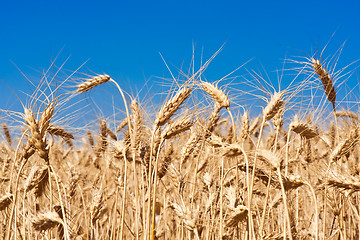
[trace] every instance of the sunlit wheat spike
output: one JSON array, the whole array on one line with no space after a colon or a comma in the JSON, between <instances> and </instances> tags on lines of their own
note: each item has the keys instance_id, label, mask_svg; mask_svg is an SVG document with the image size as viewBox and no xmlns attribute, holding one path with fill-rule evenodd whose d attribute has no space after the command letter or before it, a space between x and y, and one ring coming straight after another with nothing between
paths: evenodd
<instances>
[{"instance_id":1,"label":"sunlit wheat spike","mask_svg":"<svg viewBox=\"0 0 360 240\"><path fill-rule=\"evenodd\" d=\"M187 161L190 156L196 149L199 142L201 138L201 135L196 133L194 130L190 136L188 140L183 148L181 152L181 164L183 164Z\"/></svg>"},{"instance_id":2,"label":"sunlit wheat spike","mask_svg":"<svg viewBox=\"0 0 360 240\"><path fill-rule=\"evenodd\" d=\"M50 125L47 130L49 134L53 135L58 136L64 139L74 139L74 136L69 132L68 132L63 128L57 126L51 125Z\"/></svg>"},{"instance_id":3,"label":"sunlit wheat spike","mask_svg":"<svg viewBox=\"0 0 360 240\"><path fill-rule=\"evenodd\" d=\"M132 129L131 136L131 145L133 149L138 149L140 145L141 139L143 132L143 118L142 114L140 110L140 107L137 100L135 99L133 99L130 106L132 114L131 117L131 131Z\"/></svg>"},{"instance_id":4,"label":"sunlit wheat spike","mask_svg":"<svg viewBox=\"0 0 360 240\"><path fill-rule=\"evenodd\" d=\"M340 142L336 147L331 153L330 156L330 160L331 162L335 162L350 151L356 144L358 141L358 137L356 136L350 136L350 137Z\"/></svg>"},{"instance_id":5,"label":"sunlit wheat spike","mask_svg":"<svg viewBox=\"0 0 360 240\"><path fill-rule=\"evenodd\" d=\"M33 227L38 231L45 231L52 228L56 227L60 225L63 225L63 222L57 213L50 211L52 212L47 212L36 217L31 220Z\"/></svg>"},{"instance_id":6,"label":"sunlit wheat spike","mask_svg":"<svg viewBox=\"0 0 360 240\"><path fill-rule=\"evenodd\" d=\"M208 82L202 81L200 84L200 85L203 89L205 91L211 95L213 99L214 99L219 103L221 107L227 108L230 107L230 102L226 94L221 90L212 84Z\"/></svg>"},{"instance_id":7,"label":"sunlit wheat spike","mask_svg":"<svg viewBox=\"0 0 360 240\"><path fill-rule=\"evenodd\" d=\"M257 117L257 118L252 121L252 123L249 128L249 134L251 135L258 130L260 121L260 116Z\"/></svg>"},{"instance_id":8,"label":"sunlit wheat spike","mask_svg":"<svg viewBox=\"0 0 360 240\"><path fill-rule=\"evenodd\" d=\"M314 67L315 72L320 79L323 85L325 92L330 103L332 103L334 111L335 111L336 92L333 81L330 75L325 69L322 65L320 61L313 58L311 59L312 65L313 69Z\"/></svg>"},{"instance_id":9,"label":"sunlit wheat spike","mask_svg":"<svg viewBox=\"0 0 360 240\"><path fill-rule=\"evenodd\" d=\"M355 113L351 111L336 111L335 113L336 117L340 117L349 118L356 120L358 120L359 119L358 114Z\"/></svg>"},{"instance_id":10,"label":"sunlit wheat spike","mask_svg":"<svg viewBox=\"0 0 360 240\"><path fill-rule=\"evenodd\" d=\"M25 184L25 190L28 191L35 189L35 195L36 197L40 197L44 192L47 185L49 181L48 167L46 164L39 169L35 169L35 171L30 174Z\"/></svg>"},{"instance_id":11,"label":"sunlit wheat spike","mask_svg":"<svg viewBox=\"0 0 360 240\"><path fill-rule=\"evenodd\" d=\"M88 130L87 133L90 146L94 146L94 140L92 134L90 130Z\"/></svg>"},{"instance_id":12,"label":"sunlit wheat spike","mask_svg":"<svg viewBox=\"0 0 360 240\"><path fill-rule=\"evenodd\" d=\"M168 100L159 112L155 121L155 126L161 126L165 124L170 118L180 107L183 103L190 95L192 89L188 87L183 87L177 92L175 96L174 96L169 100Z\"/></svg>"},{"instance_id":13,"label":"sunlit wheat spike","mask_svg":"<svg viewBox=\"0 0 360 240\"><path fill-rule=\"evenodd\" d=\"M268 163L275 169L280 168L281 166L282 161L281 157L278 153L270 151L265 149L262 149L258 151L258 155L262 158Z\"/></svg>"},{"instance_id":14,"label":"sunlit wheat spike","mask_svg":"<svg viewBox=\"0 0 360 240\"><path fill-rule=\"evenodd\" d=\"M166 156L165 156L160 168L158 171L158 175L159 179L163 178L165 175L171 162L174 157L172 155L174 151L172 144L166 152Z\"/></svg>"},{"instance_id":15,"label":"sunlit wheat spike","mask_svg":"<svg viewBox=\"0 0 360 240\"><path fill-rule=\"evenodd\" d=\"M53 116L55 110L56 104L56 102L50 102L44 110L41 115L38 123L41 135L42 136L44 136L48 130L49 125L50 127L50 122Z\"/></svg>"},{"instance_id":16,"label":"sunlit wheat spike","mask_svg":"<svg viewBox=\"0 0 360 240\"><path fill-rule=\"evenodd\" d=\"M6 124L4 122L2 125L4 134L9 145L12 145L12 141L11 137L10 132Z\"/></svg>"},{"instance_id":17,"label":"sunlit wheat spike","mask_svg":"<svg viewBox=\"0 0 360 240\"><path fill-rule=\"evenodd\" d=\"M75 195L76 191L76 189L78 182L80 178L80 176L78 172L77 171L74 166L70 166L70 177L68 186L67 190L69 191L67 192L69 197L71 198Z\"/></svg>"},{"instance_id":18,"label":"sunlit wheat spike","mask_svg":"<svg viewBox=\"0 0 360 240\"><path fill-rule=\"evenodd\" d=\"M283 180L284 187L286 191L287 191L291 190L296 189L304 185L304 181L298 176L292 175L288 176L282 176Z\"/></svg>"},{"instance_id":19,"label":"sunlit wheat spike","mask_svg":"<svg viewBox=\"0 0 360 240\"><path fill-rule=\"evenodd\" d=\"M8 193L4 195L0 198L0 211L1 211L7 208L13 200L13 194L9 193Z\"/></svg>"},{"instance_id":20,"label":"sunlit wheat spike","mask_svg":"<svg viewBox=\"0 0 360 240\"><path fill-rule=\"evenodd\" d=\"M223 155L229 157L233 157L238 156L243 154L243 152L241 148L241 145L234 143L223 147L222 152L223 150Z\"/></svg>"},{"instance_id":21,"label":"sunlit wheat spike","mask_svg":"<svg viewBox=\"0 0 360 240\"><path fill-rule=\"evenodd\" d=\"M283 107L284 102L283 100L284 92L275 92L271 97L271 99L263 111L264 120L267 121L272 119Z\"/></svg>"},{"instance_id":22,"label":"sunlit wheat spike","mask_svg":"<svg viewBox=\"0 0 360 240\"><path fill-rule=\"evenodd\" d=\"M126 125L127 127L128 121L128 120L126 117L119 125L116 130L116 132L118 132L122 130Z\"/></svg>"},{"instance_id":23,"label":"sunlit wheat spike","mask_svg":"<svg viewBox=\"0 0 360 240\"><path fill-rule=\"evenodd\" d=\"M30 142L30 146L34 147L37 151L40 157L46 161L47 162L49 162L49 150L47 147L46 138L44 138L44 136L48 128L48 125L52 116L53 110L50 110L53 108L46 108L42 114L40 119L41 123L37 122L31 109L24 108L24 120L27 125L27 127L31 134L29 141Z\"/></svg>"},{"instance_id":24,"label":"sunlit wheat spike","mask_svg":"<svg viewBox=\"0 0 360 240\"><path fill-rule=\"evenodd\" d=\"M242 205L238 205L237 207L233 209L228 220L226 222L225 226L228 227L235 227L239 224L238 223L247 219L248 212L248 208L247 207Z\"/></svg>"},{"instance_id":25,"label":"sunlit wheat spike","mask_svg":"<svg viewBox=\"0 0 360 240\"><path fill-rule=\"evenodd\" d=\"M316 128L312 127L310 124L302 122L301 123L296 115L294 119L292 122L291 122L289 127L290 129L291 130L303 137L309 139L319 136L319 134Z\"/></svg>"},{"instance_id":26,"label":"sunlit wheat spike","mask_svg":"<svg viewBox=\"0 0 360 240\"><path fill-rule=\"evenodd\" d=\"M95 87L105 83L111 80L111 78L109 75L105 74L103 75L99 75L91 79L89 79L82 83L77 86L77 92L82 93L86 92L90 90Z\"/></svg>"},{"instance_id":27,"label":"sunlit wheat spike","mask_svg":"<svg viewBox=\"0 0 360 240\"><path fill-rule=\"evenodd\" d=\"M180 117L182 118L177 119L166 127L162 133L162 138L165 139L169 139L174 136L181 133L186 131L190 129L190 128L194 123L191 117L184 115L186 116Z\"/></svg>"},{"instance_id":28,"label":"sunlit wheat spike","mask_svg":"<svg viewBox=\"0 0 360 240\"><path fill-rule=\"evenodd\" d=\"M247 139L250 133L249 118L249 116L247 111L246 110L241 118L242 125L241 126L241 138L245 140L246 139Z\"/></svg>"},{"instance_id":29,"label":"sunlit wheat spike","mask_svg":"<svg viewBox=\"0 0 360 240\"><path fill-rule=\"evenodd\" d=\"M108 127L106 129L107 134L114 140L117 141L117 137L115 133Z\"/></svg>"},{"instance_id":30,"label":"sunlit wheat spike","mask_svg":"<svg viewBox=\"0 0 360 240\"><path fill-rule=\"evenodd\" d=\"M98 189L100 190L96 190L95 195L94 193L92 204L90 210L91 216L91 220L93 224L102 216L104 209L103 202L104 204L104 193L102 189Z\"/></svg>"},{"instance_id":31,"label":"sunlit wheat spike","mask_svg":"<svg viewBox=\"0 0 360 240\"><path fill-rule=\"evenodd\" d=\"M284 120L283 121L284 110L282 107L272 119L272 122L275 128L275 129L279 129L283 126Z\"/></svg>"},{"instance_id":32,"label":"sunlit wheat spike","mask_svg":"<svg viewBox=\"0 0 360 240\"><path fill-rule=\"evenodd\" d=\"M334 169L336 170L331 171L326 180L325 184L331 187L333 187L337 188L341 190L349 190L353 192L355 192L360 191L360 180L357 176L352 176L347 173L342 172L341 174L338 170L339 169Z\"/></svg>"}]
</instances>

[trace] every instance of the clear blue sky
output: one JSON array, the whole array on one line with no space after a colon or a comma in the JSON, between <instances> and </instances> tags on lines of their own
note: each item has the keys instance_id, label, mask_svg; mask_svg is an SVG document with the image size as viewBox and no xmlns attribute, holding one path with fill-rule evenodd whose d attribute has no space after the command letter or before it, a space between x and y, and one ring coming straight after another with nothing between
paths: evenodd
<instances>
[{"instance_id":1,"label":"clear blue sky","mask_svg":"<svg viewBox=\"0 0 360 240\"><path fill-rule=\"evenodd\" d=\"M88 69L97 73L108 73L128 92L137 92L151 76L171 77L159 55L159 51L176 74L176 67L186 69L189 65L192 53L192 45L196 44L195 50L199 56L204 48L204 60L225 43L224 48L205 74L209 80L217 80L250 59L255 58L251 63L251 67L259 68L264 67L268 72L282 68L282 61L286 55L305 55L296 49L310 53L316 47L322 48L330 38L332 34L336 32L331 42L333 47L326 53L330 54L346 40L347 43L340 59L345 64L360 59L360 1L195 1L66 1L35 1L0 1L0 78L21 95L20 91L30 92L31 88L14 64L20 68L27 76L41 76L38 72L48 67L52 58L61 51L58 66L70 55L66 69L73 70L89 59L83 71L89 73ZM12 108L15 97L4 84L0 83L1 108ZM156 84L160 79L150 78L150 85Z\"/></svg>"}]
</instances>

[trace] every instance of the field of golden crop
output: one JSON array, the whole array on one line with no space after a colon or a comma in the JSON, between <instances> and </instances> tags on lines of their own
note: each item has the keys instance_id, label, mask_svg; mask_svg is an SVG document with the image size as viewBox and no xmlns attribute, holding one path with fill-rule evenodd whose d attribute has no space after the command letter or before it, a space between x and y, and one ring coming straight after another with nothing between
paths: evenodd
<instances>
[{"instance_id":1,"label":"field of golden crop","mask_svg":"<svg viewBox=\"0 0 360 240\"><path fill-rule=\"evenodd\" d=\"M175 80L164 102L147 109L142 100L124 93L119 82L105 74L72 82L74 91L59 93L64 86L53 78L42 78L36 85L34 92L30 92L21 112L4 109L3 131L0 146L0 239L6 239L254 239L360 239L360 200L359 129L358 102L347 100L358 93L345 93L345 97L338 99L340 82L356 79L347 68L336 70L336 64L314 56L290 62L296 66L291 68L293 81L284 89L270 89L258 73L250 70L245 82L263 94L252 94L263 101L261 112L256 113L244 106L239 107L228 97L241 92L241 86L222 86L206 80L203 75L212 58L184 80ZM111 85L119 92L113 97L122 103L123 113L118 109L117 119L100 117L92 128L82 130L82 134L73 134L71 126L64 124L71 116L61 113L74 96L89 96L105 85Z\"/></svg>"}]
</instances>

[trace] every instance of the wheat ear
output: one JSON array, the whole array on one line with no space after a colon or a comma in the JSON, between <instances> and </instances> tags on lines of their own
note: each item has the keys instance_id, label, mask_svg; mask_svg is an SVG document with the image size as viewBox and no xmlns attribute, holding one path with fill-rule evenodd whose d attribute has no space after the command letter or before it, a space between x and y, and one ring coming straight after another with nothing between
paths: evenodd
<instances>
[{"instance_id":1,"label":"wheat ear","mask_svg":"<svg viewBox=\"0 0 360 240\"><path fill-rule=\"evenodd\" d=\"M318 130L309 124L308 123L300 122L297 116L297 114L294 118L294 119L290 124L289 129L294 132L307 139L310 139L319 136Z\"/></svg>"},{"instance_id":2,"label":"wheat ear","mask_svg":"<svg viewBox=\"0 0 360 240\"><path fill-rule=\"evenodd\" d=\"M333 81L330 75L325 69L322 65L320 61L313 58L311 59L312 65L312 66L315 72L320 79L323 85L325 92L330 103L332 103L333 109L335 113L335 111L336 92Z\"/></svg>"},{"instance_id":3,"label":"wheat ear","mask_svg":"<svg viewBox=\"0 0 360 240\"><path fill-rule=\"evenodd\" d=\"M161 126L165 124L170 118L179 108L183 103L190 95L192 89L188 87L182 87L176 94L176 95L171 98L162 108L159 112L155 121L155 126Z\"/></svg>"},{"instance_id":4,"label":"wheat ear","mask_svg":"<svg viewBox=\"0 0 360 240\"><path fill-rule=\"evenodd\" d=\"M60 217L59 217L58 213L54 212L48 212L39 215L31 220L32 223L34 228L38 231L45 231L54 227L64 224Z\"/></svg>"},{"instance_id":5,"label":"wheat ear","mask_svg":"<svg viewBox=\"0 0 360 240\"><path fill-rule=\"evenodd\" d=\"M2 125L4 134L9 145L12 145L12 141L10 132L6 124L4 122Z\"/></svg>"},{"instance_id":6,"label":"wheat ear","mask_svg":"<svg viewBox=\"0 0 360 240\"><path fill-rule=\"evenodd\" d=\"M95 87L105 83L111 80L111 78L109 75L103 74L105 75L99 75L93 78L89 79L82 83L77 86L77 92L82 93L86 92L90 90Z\"/></svg>"}]
</instances>

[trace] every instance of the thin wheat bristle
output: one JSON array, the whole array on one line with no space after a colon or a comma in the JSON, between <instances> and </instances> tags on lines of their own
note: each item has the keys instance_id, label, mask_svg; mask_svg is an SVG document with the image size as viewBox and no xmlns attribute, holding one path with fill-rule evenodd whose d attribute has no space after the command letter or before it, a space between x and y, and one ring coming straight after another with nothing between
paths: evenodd
<instances>
[{"instance_id":1,"label":"thin wheat bristle","mask_svg":"<svg viewBox=\"0 0 360 240\"><path fill-rule=\"evenodd\" d=\"M284 102L284 100L282 99L284 95L284 92L275 92L271 97L271 99L263 111L263 116L265 121L267 121L271 119L282 109Z\"/></svg>"},{"instance_id":2,"label":"thin wheat bristle","mask_svg":"<svg viewBox=\"0 0 360 240\"><path fill-rule=\"evenodd\" d=\"M103 74L105 75L99 75L91 79L89 79L82 83L77 86L77 92L82 93L86 92L90 90L95 87L105 83L111 80L111 78L109 75Z\"/></svg>"},{"instance_id":3,"label":"thin wheat bristle","mask_svg":"<svg viewBox=\"0 0 360 240\"><path fill-rule=\"evenodd\" d=\"M315 72L322 82L323 86L323 90L324 89L328 99L330 103L332 103L334 111L335 111L336 93L336 92L333 81L329 74L322 65L320 61L313 58L311 59L312 63L312 67L314 68Z\"/></svg>"},{"instance_id":4,"label":"thin wheat bristle","mask_svg":"<svg viewBox=\"0 0 360 240\"><path fill-rule=\"evenodd\" d=\"M208 82L202 81L200 84L200 85L203 89L205 91L211 95L213 99L214 99L219 103L221 107L227 108L230 107L230 102L226 94L221 90L212 84Z\"/></svg>"}]
</instances>

